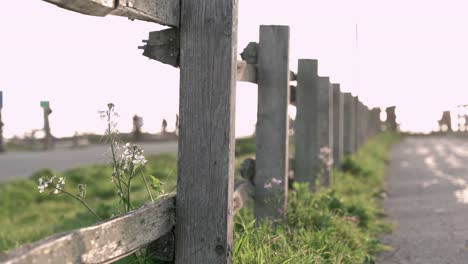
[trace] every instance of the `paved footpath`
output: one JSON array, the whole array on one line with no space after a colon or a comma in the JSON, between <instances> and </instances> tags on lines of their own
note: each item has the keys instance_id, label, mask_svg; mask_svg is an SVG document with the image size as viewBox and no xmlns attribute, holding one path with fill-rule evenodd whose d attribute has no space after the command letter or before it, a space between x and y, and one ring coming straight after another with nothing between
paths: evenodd
<instances>
[{"instance_id":1,"label":"paved footpath","mask_svg":"<svg viewBox=\"0 0 468 264\"><path fill-rule=\"evenodd\" d=\"M99 164L109 163L109 159L105 155L108 151L108 146L104 145L96 145L77 149L59 149L43 152L10 152L0 155L0 182L29 177L34 172L40 169L47 168L60 171L84 165ZM177 153L177 142L161 142L159 143L147 143L139 144L144 150L146 154Z\"/></svg>"},{"instance_id":2,"label":"paved footpath","mask_svg":"<svg viewBox=\"0 0 468 264\"><path fill-rule=\"evenodd\" d=\"M391 221L395 223L395 229L393 233L383 237L383 242L395 250L381 254L377 263L390 264L468 264L468 139L464 139L437 137L411 137L404 140L393 148L387 178L388 199L384 201L384 207Z\"/></svg>"}]
</instances>

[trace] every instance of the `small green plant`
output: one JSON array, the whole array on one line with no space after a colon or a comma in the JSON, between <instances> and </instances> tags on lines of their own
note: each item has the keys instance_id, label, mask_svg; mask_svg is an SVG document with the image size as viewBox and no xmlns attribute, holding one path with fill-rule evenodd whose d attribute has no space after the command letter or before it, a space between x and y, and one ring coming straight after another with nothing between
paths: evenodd
<instances>
[{"instance_id":1,"label":"small green plant","mask_svg":"<svg viewBox=\"0 0 468 264\"><path fill-rule=\"evenodd\" d=\"M143 171L143 169L147 163L143 149L133 144L127 143L123 146L118 136L119 132L117 128L117 123L114 119L119 116L115 109L115 105L109 102L107 110L103 111L100 111L101 118L105 119L107 124L105 135L107 143L110 145L110 152L107 156L110 158L113 171L111 180L115 185L118 191L119 200L121 207L121 213L126 213L133 209L131 198L131 190L132 182L137 176L141 176L151 201L155 202ZM152 187L161 195L161 184L158 179L151 175L152 181Z\"/></svg>"},{"instance_id":2,"label":"small green plant","mask_svg":"<svg viewBox=\"0 0 468 264\"><path fill-rule=\"evenodd\" d=\"M118 117L114 104L109 103L105 111L99 111L100 117L106 121L106 125L105 138L110 147L110 151L107 155L111 162L112 172L110 180L114 185L117 191L118 201L118 207L115 208L116 214L122 214L127 213L133 209L132 200L132 183L137 177L141 177L147 192L149 198L153 203L155 200L152 194L151 189L159 196L163 195L162 183L154 176L151 176L151 185L149 185L144 173L144 169L148 161L146 159L144 155L144 150L138 146L130 143L123 144L118 136L119 132L117 128L118 123L114 120ZM38 180L38 189L40 193L47 193L50 195L65 195L72 198L81 204L92 214L99 220L103 220L103 218L85 202L87 189L87 185L82 183L77 184L77 194L72 193L65 188L66 178L54 175L51 177L40 177ZM132 256L135 260L146 262L146 252L138 252Z\"/></svg>"}]
</instances>

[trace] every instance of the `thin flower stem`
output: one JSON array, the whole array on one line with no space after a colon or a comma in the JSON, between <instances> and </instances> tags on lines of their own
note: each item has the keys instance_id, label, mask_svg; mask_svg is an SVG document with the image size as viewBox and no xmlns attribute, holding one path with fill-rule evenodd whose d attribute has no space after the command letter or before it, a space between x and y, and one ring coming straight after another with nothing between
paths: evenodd
<instances>
[{"instance_id":1,"label":"thin flower stem","mask_svg":"<svg viewBox=\"0 0 468 264\"><path fill-rule=\"evenodd\" d=\"M104 220L94 212L85 202L74 195L62 189L60 189L53 187L62 193L67 195L73 198L79 202L84 206L95 216L101 221Z\"/></svg>"},{"instance_id":2,"label":"thin flower stem","mask_svg":"<svg viewBox=\"0 0 468 264\"><path fill-rule=\"evenodd\" d=\"M131 209L131 202L130 197L131 191L130 193L131 189L131 176L128 181L127 196L127 211L126 213L130 211Z\"/></svg>"},{"instance_id":3,"label":"thin flower stem","mask_svg":"<svg viewBox=\"0 0 468 264\"><path fill-rule=\"evenodd\" d=\"M111 120L111 111L110 107L107 113L107 132L110 143L112 158L113 166L116 173L116 178L118 179L117 184L120 193L123 194L122 181L120 173L118 169L118 164L116 156L114 143L115 143L113 138ZM123 205L125 213L126 212L125 205L124 203Z\"/></svg>"},{"instance_id":4,"label":"thin flower stem","mask_svg":"<svg viewBox=\"0 0 468 264\"><path fill-rule=\"evenodd\" d=\"M139 170L144 182L146 188L152 202L154 202L154 200L150 190L148 184L141 168Z\"/></svg>"}]
</instances>

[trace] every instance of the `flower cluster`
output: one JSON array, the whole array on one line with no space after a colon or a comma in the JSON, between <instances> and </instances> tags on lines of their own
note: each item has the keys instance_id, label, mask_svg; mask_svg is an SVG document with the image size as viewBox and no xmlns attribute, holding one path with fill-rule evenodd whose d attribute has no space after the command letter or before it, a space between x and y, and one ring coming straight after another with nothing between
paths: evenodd
<instances>
[{"instance_id":1,"label":"flower cluster","mask_svg":"<svg viewBox=\"0 0 468 264\"><path fill-rule=\"evenodd\" d=\"M135 167L142 166L146 165L147 161L145 157L144 156L144 150L136 145L132 145L128 143L124 145L122 154L121 155L121 159L122 165L124 170L126 170L132 165Z\"/></svg>"},{"instance_id":2,"label":"flower cluster","mask_svg":"<svg viewBox=\"0 0 468 264\"><path fill-rule=\"evenodd\" d=\"M274 186L279 186L282 182L282 180L274 178L271 178L273 179L269 182L267 182L264 184L264 188L266 189L270 189Z\"/></svg>"},{"instance_id":3,"label":"flower cluster","mask_svg":"<svg viewBox=\"0 0 468 264\"><path fill-rule=\"evenodd\" d=\"M42 178L42 177L38 179L38 189L40 193L42 193L47 190L50 190L48 194L59 194L63 189L65 185L65 178L63 177L58 177L54 175L54 176L49 179L47 178Z\"/></svg>"},{"instance_id":4,"label":"flower cluster","mask_svg":"<svg viewBox=\"0 0 468 264\"><path fill-rule=\"evenodd\" d=\"M106 106L108 106L107 110L99 111L98 112L101 118L107 121L107 127L105 132L107 136L111 136L119 134L119 132L117 128L118 124L117 122L112 119L119 116L117 112L115 110L115 105L111 103L110 103Z\"/></svg>"},{"instance_id":5,"label":"flower cluster","mask_svg":"<svg viewBox=\"0 0 468 264\"><path fill-rule=\"evenodd\" d=\"M318 157L321 162L326 168L326 169L330 170L333 164L332 149L329 147L321 147L320 150L319 155Z\"/></svg>"}]
</instances>

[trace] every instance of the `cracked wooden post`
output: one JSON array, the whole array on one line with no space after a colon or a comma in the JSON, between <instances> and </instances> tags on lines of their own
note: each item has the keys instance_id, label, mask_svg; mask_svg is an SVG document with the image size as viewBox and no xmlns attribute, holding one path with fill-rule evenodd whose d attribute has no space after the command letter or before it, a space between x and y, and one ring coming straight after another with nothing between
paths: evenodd
<instances>
[{"instance_id":1,"label":"cracked wooden post","mask_svg":"<svg viewBox=\"0 0 468 264\"><path fill-rule=\"evenodd\" d=\"M355 123L356 116L355 101L354 103L355 98L349 93L344 93L344 129L343 133L344 137L344 154L347 155L353 154L355 150L356 130L355 125L356 127L356 121Z\"/></svg>"},{"instance_id":2,"label":"cracked wooden post","mask_svg":"<svg viewBox=\"0 0 468 264\"><path fill-rule=\"evenodd\" d=\"M275 218L283 214L287 203L288 179L288 133L289 129L288 122L288 109L290 93L289 80L290 76L289 67L289 26L267 26L261 25L260 30L260 39L258 51L258 105L256 135L255 212L256 219Z\"/></svg>"},{"instance_id":3,"label":"cracked wooden post","mask_svg":"<svg viewBox=\"0 0 468 264\"><path fill-rule=\"evenodd\" d=\"M233 240L232 204L234 185L234 165L235 103L237 56L237 1L229 0L201 0L197 1L181 0L180 41L180 120L178 152L178 174L176 204L176 226L175 230L176 240L175 263L232 263Z\"/></svg>"},{"instance_id":4,"label":"cracked wooden post","mask_svg":"<svg viewBox=\"0 0 468 264\"><path fill-rule=\"evenodd\" d=\"M316 108L318 84L318 60L300 59L298 63L296 107L297 113L295 123L295 172L294 177L297 182L308 182L311 190L315 190L316 180L318 145L317 113Z\"/></svg>"},{"instance_id":5,"label":"cracked wooden post","mask_svg":"<svg viewBox=\"0 0 468 264\"><path fill-rule=\"evenodd\" d=\"M3 99L3 93L4 92L0 91L0 153L5 152L4 142L3 133L3 127L4 125L2 121L2 117Z\"/></svg>"},{"instance_id":6,"label":"cracked wooden post","mask_svg":"<svg viewBox=\"0 0 468 264\"><path fill-rule=\"evenodd\" d=\"M343 124L344 111L343 96L340 89L340 84L332 84L333 94L333 157L334 165L337 169L341 166L341 162L344 154L344 140L343 135L344 131Z\"/></svg>"},{"instance_id":7,"label":"cracked wooden post","mask_svg":"<svg viewBox=\"0 0 468 264\"><path fill-rule=\"evenodd\" d=\"M333 151L333 88L332 90L329 77L319 77L319 83L317 92L318 106L317 110L318 140L318 156L320 181L322 186L327 187L331 185L332 181Z\"/></svg>"}]
</instances>

